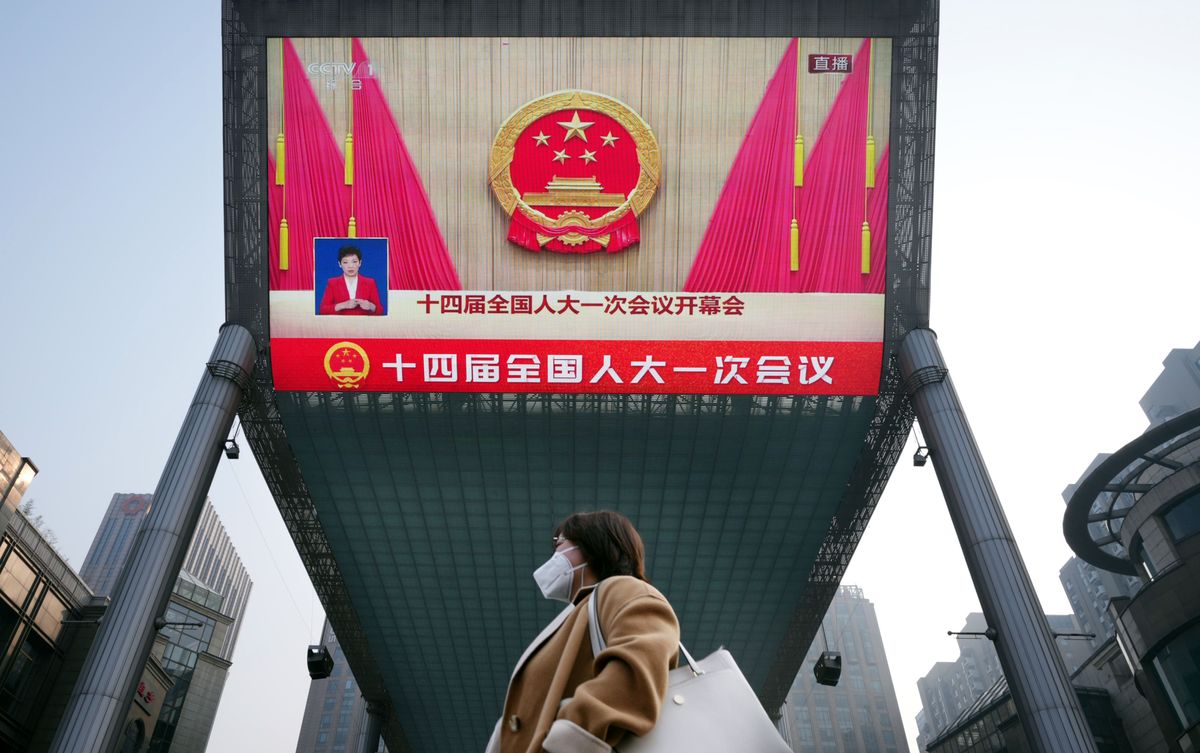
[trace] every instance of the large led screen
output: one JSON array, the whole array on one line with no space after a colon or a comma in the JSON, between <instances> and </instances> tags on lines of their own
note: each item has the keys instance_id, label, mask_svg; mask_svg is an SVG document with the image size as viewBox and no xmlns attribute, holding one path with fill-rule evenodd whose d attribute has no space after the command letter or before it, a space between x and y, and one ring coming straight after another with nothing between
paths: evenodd
<instances>
[{"instance_id":1,"label":"large led screen","mask_svg":"<svg viewBox=\"0 0 1200 753\"><path fill-rule=\"evenodd\" d=\"M867 395L877 392L881 364L887 239L891 45L888 39L596 38L271 39L268 44L270 319L273 378L278 390Z\"/></svg>"}]
</instances>

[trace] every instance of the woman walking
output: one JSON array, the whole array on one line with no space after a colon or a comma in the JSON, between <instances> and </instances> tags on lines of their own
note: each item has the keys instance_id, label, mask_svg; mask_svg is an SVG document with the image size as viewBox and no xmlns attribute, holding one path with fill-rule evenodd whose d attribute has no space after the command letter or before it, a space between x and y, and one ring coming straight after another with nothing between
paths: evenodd
<instances>
[{"instance_id":1,"label":"woman walking","mask_svg":"<svg viewBox=\"0 0 1200 753\"><path fill-rule=\"evenodd\" d=\"M552 557L533 574L544 597L568 603L566 607L534 640L519 659L510 680L503 711L485 753L609 753L628 735L646 735L655 725L667 690L669 670L676 665L680 631L676 617L665 597L645 580L644 545L632 523L618 512L602 511L572 514L554 530ZM607 647L593 657L588 624L588 600L595 598Z\"/></svg>"}]
</instances>

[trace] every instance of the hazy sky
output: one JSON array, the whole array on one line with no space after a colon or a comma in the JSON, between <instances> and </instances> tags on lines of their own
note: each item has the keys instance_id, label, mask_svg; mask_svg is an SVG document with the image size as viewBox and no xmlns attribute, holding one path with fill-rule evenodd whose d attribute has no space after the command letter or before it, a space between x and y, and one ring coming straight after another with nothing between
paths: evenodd
<instances>
[{"instance_id":1,"label":"hazy sky","mask_svg":"<svg viewBox=\"0 0 1200 753\"><path fill-rule=\"evenodd\" d=\"M1200 5L1191 0L1134 3L1017 1L1004 3L943 2L939 75L932 323L1046 610L1070 611L1056 575L1069 554L1061 533L1063 487L1076 480L1096 453L1118 449L1147 425L1136 402L1157 375L1166 352L1200 340L1196 301L1200 245L1196 238L1200 62L1193 50L1200 31ZM29 491L72 564L79 567L112 492L152 492L223 318L220 4L141 2L110 4L70 2L12 4L0 29L9 74L0 137L0 319L9 325L0 375L0 430L42 469ZM256 584L210 745L211 750L293 751L308 685L302 650L320 634L321 609L253 460L244 447L241 461L220 464L211 497ZM899 465L847 575L876 604L909 738L915 738L916 680L936 661L953 659L958 647L944 634L978 606L931 466L914 469L905 457Z\"/></svg>"}]
</instances>

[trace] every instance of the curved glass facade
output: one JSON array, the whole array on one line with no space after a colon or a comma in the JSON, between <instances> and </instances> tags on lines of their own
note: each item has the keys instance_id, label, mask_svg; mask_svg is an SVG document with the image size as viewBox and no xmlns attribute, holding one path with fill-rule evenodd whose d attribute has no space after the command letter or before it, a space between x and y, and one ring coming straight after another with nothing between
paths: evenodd
<instances>
[{"instance_id":1,"label":"curved glass facade","mask_svg":"<svg viewBox=\"0 0 1200 753\"><path fill-rule=\"evenodd\" d=\"M1167 525L1174 540L1178 542L1200 532L1200 489L1197 489L1177 502L1167 511L1163 514L1163 518Z\"/></svg>"}]
</instances>

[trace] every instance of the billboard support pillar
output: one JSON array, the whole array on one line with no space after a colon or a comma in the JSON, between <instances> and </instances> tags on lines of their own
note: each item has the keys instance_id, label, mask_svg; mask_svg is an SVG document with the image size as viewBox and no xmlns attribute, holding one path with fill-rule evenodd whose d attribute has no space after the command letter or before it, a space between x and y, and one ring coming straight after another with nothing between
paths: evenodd
<instances>
[{"instance_id":1,"label":"billboard support pillar","mask_svg":"<svg viewBox=\"0 0 1200 753\"><path fill-rule=\"evenodd\" d=\"M244 326L224 324L154 492L151 509L141 524L100 627L88 653L51 747L52 753L112 753L119 742L139 678L143 675L156 633L154 621L163 614L193 536L228 433L244 390L248 387L256 356L255 340Z\"/></svg>"},{"instance_id":2,"label":"billboard support pillar","mask_svg":"<svg viewBox=\"0 0 1200 753\"><path fill-rule=\"evenodd\" d=\"M384 715L383 707L371 702L366 703L366 717L359 740L357 753L376 753L379 747Z\"/></svg>"},{"instance_id":3,"label":"billboard support pillar","mask_svg":"<svg viewBox=\"0 0 1200 753\"><path fill-rule=\"evenodd\" d=\"M995 629L994 645L1031 749L1037 753L1097 753L1093 738L981 454L949 375L932 329L914 329L907 334L897 353L905 390L915 410L988 626Z\"/></svg>"}]
</instances>

